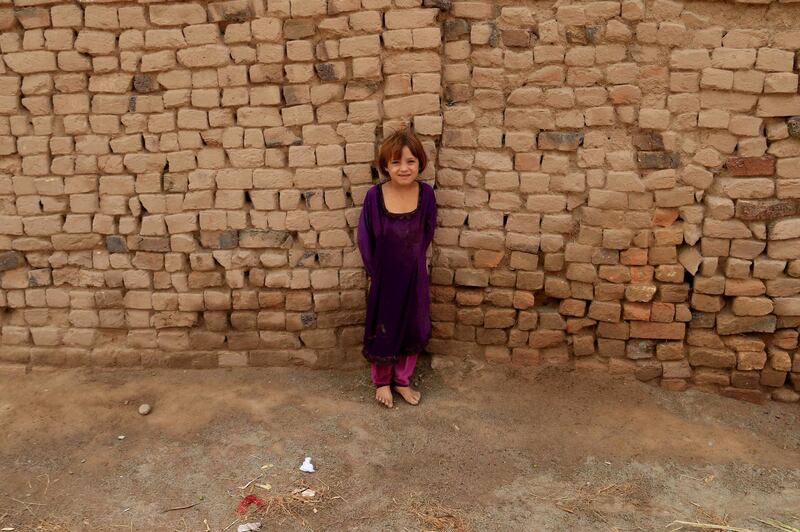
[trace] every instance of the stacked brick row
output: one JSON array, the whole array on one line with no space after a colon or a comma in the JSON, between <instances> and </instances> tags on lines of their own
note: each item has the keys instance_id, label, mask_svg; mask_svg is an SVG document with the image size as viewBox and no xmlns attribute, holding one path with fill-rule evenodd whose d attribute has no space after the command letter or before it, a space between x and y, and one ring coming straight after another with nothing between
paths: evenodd
<instances>
[{"instance_id":1,"label":"stacked brick row","mask_svg":"<svg viewBox=\"0 0 800 532\"><path fill-rule=\"evenodd\" d=\"M521 2L500 6L484 2L455 2L444 27L444 124L437 179L441 215L433 270L435 337L429 349L444 356L472 355L500 363L530 364L541 363L605 368L671 389L684 389L691 384L757 402L768 396L794 402L800 389L800 355L797 351L800 300L797 202L800 171L800 129L791 117L800 113L797 60L800 47L800 10L790 5L773 11L790 29L742 29L731 25L732 15L754 17L764 9L723 6L717 14L693 12L670 0L622 0L555 5L548 9Z\"/></svg>"},{"instance_id":2,"label":"stacked brick row","mask_svg":"<svg viewBox=\"0 0 800 532\"><path fill-rule=\"evenodd\" d=\"M389 0L235 0L223 2L117 3L21 2L0 8L0 286L2 360L35 364L162 365L198 366L301 363L324 366L357 361L363 331L365 278L353 239L362 201L373 180L375 145L385 129L412 119L421 135L439 135L441 78L439 8L416 5L392 6ZM434 164L425 178L435 177Z\"/></svg>"}]
</instances>

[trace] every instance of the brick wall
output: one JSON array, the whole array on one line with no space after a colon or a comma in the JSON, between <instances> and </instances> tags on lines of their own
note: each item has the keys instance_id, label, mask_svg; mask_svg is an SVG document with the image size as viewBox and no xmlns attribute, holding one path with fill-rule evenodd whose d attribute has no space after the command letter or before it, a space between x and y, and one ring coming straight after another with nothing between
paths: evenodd
<instances>
[{"instance_id":1,"label":"brick wall","mask_svg":"<svg viewBox=\"0 0 800 532\"><path fill-rule=\"evenodd\" d=\"M631 0L565 3L426 0L238 0L219 2L66 2L55 0L4 1L0 12L0 361L38 365L188 366L305 364L320 367L360 364L365 279L354 238L361 202L377 176L370 164L383 134L411 121L433 161L422 177L436 186L440 217L431 259L434 335L428 347L437 368L466 357L503 364L596 367L678 390L692 385L751 400L797 400L800 389L800 209L800 95L798 91L800 4L761 1L751 4Z\"/></svg>"}]
</instances>

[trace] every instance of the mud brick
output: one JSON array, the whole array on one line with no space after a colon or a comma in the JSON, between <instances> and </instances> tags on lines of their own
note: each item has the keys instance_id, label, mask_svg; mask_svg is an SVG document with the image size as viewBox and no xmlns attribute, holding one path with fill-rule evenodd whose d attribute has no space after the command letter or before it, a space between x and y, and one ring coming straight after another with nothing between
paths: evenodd
<instances>
[{"instance_id":1,"label":"mud brick","mask_svg":"<svg viewBox=\"0 0 800 532\"><path fill-rule=\"evenodd\" d=\"M588 313L589 318L604 322L613 323L620 322L621 306L618 302L613 302L593 301L590 305Z\"/></svg>"},{"instance_id":2,"label":"mud brick","mask_svg":"<svg viewBox=\"0 0 800 532\"><path fill-rule=\"evenodd\" d=\"M470 33L470 25L468 21L464 19L447 19L444 24L444 35L446 41L453 41L458 40Z\"/></svg>"},{"instance_id":3,"label":"mud brick","mask_svg":"<svg viewBox=\"0 0 800 532\"><path fill-rule=\"evenodd\" d=\"M757 317L738 317L728 313L721 313L717 316L716 323L716 329L719 334L724 335L738 334L750 332L765 332L770 333L775 332L777 317L772 315Z\"/></svg>"},{"instance_id":4,"label":"mud brick","mask_svg":"<svg viewBox=\"0 0 800 532\"><path fill-rule=\"evenodd\" d=\"M566 339L564 331L552 330L548 330L538 330L531 333L529 340L529 346L533 348L542 348L556 346L563 344Z\"/></svg>"},{"instance_id":5,"label":"mud brick","mask_svg":"<svg viewBox=\"0 0 800 532\"><path fill-rule=\"evenodd\" d=\"M106 242L106 248L108 252L112 253L116 253L123 252L127 251L127 247L125 237L118 235L108 235L105 240Z\"/></svg>"},{"instance_id":6,"label":"mud brick","mask_svg":"<svg viewBox=\"0 0 800 532\"><path fill-rule=\"evenodd\" d=\"M632 143L638 150L647 151L659 151L664 150L663 138L660 133L648 131L649 132L639 132L632 135Z\"/></svg>"},{"instance_id":7,"label":"mud brick","mask_svg":"<svg viewBox=\"0 0 800 532\"><path fill-rule=\"evenodd\" d=\"M626 342L626 354L627 358L636 360L641 359L654 358L656 351L656 342L652 340L631 339Z\"/></svg>"},{"instance_id":8,"label":"mud brick","mask_svg":"<svg viewBox=\"0 0 800 532\"><path fill-rule=\"evenodd\" d=\"M758 389L760 377L760 371L743 371L735 370L731 372L731 382L733 386L737 388L754 389Z\"/></svg>"},{"instance_id":9,"label":"mud brick","mask_svg":"<svg viewBox=\"0 0 800 532\"><path fill-rule=\"evenodd\" d=\"M132 236L127 239L128 249L136 251L161 252L166 252L170 251L170 240L166 237L152 237Z\"/></svg>"},{"instance_id":10,"label":"mud brick","mask_svg":"<svg viewBox=\"0 0 800 532\"><path fill-rule=\"evenodd\" d=\"M702 366L716 368L732 368L736 366L737 362L737 356L733 351L724 349L715 349L704 347L695 347L693 346L689 348L689 361L692 366Z\"/></svg>"},{"instance_id":11,"label":"mud brick","mask_svg":"<svg viewBox=\"0 0 800 532\"><path fill-rule=\"evenodd\" d=\"M662 362L663 373L661 378L668 379L686 379L692 377L692 369L687 360L677 360L675 361L666 361Z\"/></svg>"},{"instance_id":12,"label":"mud brick","mask_svg":"<svg viewBox=\"0 0 800 532\"><path fill-rule=\"evenodd\" d=\"M775 157L769 156L763 156L759 157L731 157L726 160L725 166L729 171L730 175L738 177L774 176L776 167L776 161Z\"/></svg>"},{"instance_id":13,"label":"mud brick","mask_svg":"<svg viewBox=\"0 0 800 532\"><path fill-rule=\"evenodd\" d=\"M709 368L696 368L691 381L698 385L729 386L730 384L730 377L727 371Z\"/></svg>"},{"instance_id":14,"label":"mud brick","mask_svg":"<svg viewBox=\"0 0 800 532\"><path fill-rule=\"evenodd\" d=\"M637 151L637 161L639 168L646 169L673 169L678 168L680 161L680 155L674 152L658 151Z\"/></svg>"},{"instance_id":15,"label":"mud brick","mask_svg":"<svg viewBox=\"0 0 800 532\"><path fill-rule=\"evenodd\" d=\"M639 380L645 382L649 381L662 376L663 372L662 362L653 360L637 361L637 368L634 373L634 376Z\"/></svg>"},{"instance_id":16,"label":"mud brick","mask_svg":"<svg viewBox=\"0 0 800 532\"><path fill-rule=\"evenodd\" d=\"M582 145L584 138L583 133L573 132L554 132L549 131L545 132L540 132L538 136L538 145L539 149L543 150L576 151Z\"/></svg>"},{"instance_id":17,"label":"mud brick","mask_svg":"<svg viewBox=\"0 0 800 532\"><path fill-rule=\"evenodd\" d=\"M437 8L441 10L446 11L450 10L452 6L452 0L423 0L423 6L426 7Z\"/></svg>"},{"instance_id":18,"label":"mud brick","mask_svg":"<svg viewBox=\"0 0 800 532\"><path fill-rule=\"evenodd\" d=\"M500 35L501 42L508 47L530 47L531 35L529 31L524 29L504 29L506 30L501 30Z\"/></svg>"},{"instance_id":19,"label":"mud brick","mask_svg":"<svg viewBox=\"0 0 800 532\"><path fill-rule=\"evenodd\" d=\"M773 387L782 387L786 382L788 372L774 370L770 368L764 368L760 373L759 383L764 386Z\"/></svg>"},{"instance_id":20,"label":"mud brick","mask_svg":"<svg viewBox=\"0 0 800 532\"><path fill-rule=\"evenodd\" d=\"M25 261L24 257L21 253L14 251L5 251L0 253L0 271L15 269L20 267L24 265Z\"/></svg>"},{"instance_id":21,"label":"mud brick","mask_svg":"<svg viewBox=\"0 0 800 532\"><path fill-rule=\"evenodd\" d=\"M791 329L785 329L776 331L772 338L772 345L781 349L793 350L798 347L798 331Z\"/></svg>"},{"instance_id":22,"label":"mud brick","mask_svg":"<svg viewBox=\"0 0 800 532\"><path fill-rule=\"evenodd\" d=\"M752 389L744 389L736 387L726 387L721 390L721 394L727 397L759 404L763 403L766 397L764 393L758 390Z\"/></svg>"},{"instance_id":23,"label":"mud brick","mask_svg":"<svg viewBox=\"0 0 800 532\"><path fill-rule=\"evenodd\" d=\"M235 230L228 230L226 231L201 231L200 236L201 245L205 248L210 249L232 249L237 246L239 237L239 232Z\"/></svg>"},{"instance_id":24,"label":"mud brick","mask_svg":"<svg viewBox=\"0 0 800 532\"><path fill-rule=\"evenodd\" d=\"M766 221L787 216L792 216L798 213L798 206L796 200L749 200L741 199L736 202L736 217L743 220L750 221Z\"/></svg>"},{"instance_id":25,"label":"mud brick","mask_svg":"<svg viewBox=\"0 0 800 532\"><path fill-rule=\"evenodd\" d=\"M283 37L288 40L294 40L301 39L315 35L316 30L316 26L313 20L309 19L290 19L285 21L283 28Z\"/></svg>"},{"instance_id":26,"label":"mud brick","mask_svg":"<svg viewBox=\"0 0 800 532\"><path fill-rule=\"evenodd\" d=\"M291 247L293 242L293 237L288 231L272 230L244 229L239 231L238 235L239 245L245 248L276 248L287 249Z\"/></svg>"},{"instance_id":27,"label":"mud brick","mask_svg":"<svg viewBox=\"0 0 800 532\"><path fill-rule=\"evenodd\" d=\"M630 324L630 336L633 338L640 338L673 340L684 339L685 327L685 323L660 323L635 321Z\"/></svg>"},{"instance_id":28,"label":"mud brick","mask_svg":"<svg viewBox=\"0 0 800 532\"><path fill-rule=\"evenodd\" d=\"M595 349L594 336L591 334L580 334L572 336L573 355L578 356L587 356L595 353Z\"/></svg>"},{"instance_id":29,"label":"mud brick","mask_svg":"<svg viewBox=\"0 0 800 532\"><path fill-rule=\"evenodd\" d=\"M684 358L684 346L683 342L658 342L656 349L656 356L658 360L663 361L680 360Z\"/></svg>"},{"instance_id":30,"label":"mud brick","mask_svg":"<svg viewBox=\"0 0 800 532\"><path fill-rule=\"evenodd\" d=\"M600 322L597 327L597 337L625 340L630 339L630 325L626 322L611 323L605 322Z\"/></svg>"}]
</instances>

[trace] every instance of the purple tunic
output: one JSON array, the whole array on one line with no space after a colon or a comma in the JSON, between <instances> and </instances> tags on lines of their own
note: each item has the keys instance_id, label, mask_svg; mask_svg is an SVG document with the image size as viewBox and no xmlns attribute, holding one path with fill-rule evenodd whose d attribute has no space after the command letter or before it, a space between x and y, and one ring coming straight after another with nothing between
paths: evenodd
<instances>
[{"instance_id":1,"label":"purple tunic","mask_svg":"<svg viewBox=\"0 0 800 532\"><path fill-rule=\"evenodd\" d=\"M431 334L429 280L426 263L426 251L433 238L437 212L435 195L432 187L420 181L417 207L413 212L399 214L391 213L386 209L380 185L373 186L366 194L357 232L357 241L366 271L371 281L367 302L363 354L369 361L383 364L396 362L399 356L420 353Z\"/></svg>"}]
</instances>

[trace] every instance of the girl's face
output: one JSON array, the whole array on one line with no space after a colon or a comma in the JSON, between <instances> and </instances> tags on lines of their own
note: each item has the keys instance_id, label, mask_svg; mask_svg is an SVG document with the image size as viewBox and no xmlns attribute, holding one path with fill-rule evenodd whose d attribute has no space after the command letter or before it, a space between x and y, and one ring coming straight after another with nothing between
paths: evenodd
<instances>
[{"instance_id":1,"label":"girl's face","mask_svg":"<svg viewBox=\"0 0 800 532\"><path fill-rule=\"evenodd\" d=\"M386 169L392 181L399 185L410 185L416 180L419 175L419 162L408 147L404 145L399 157L390 159Z\"/></svg>"}]
</instances>

